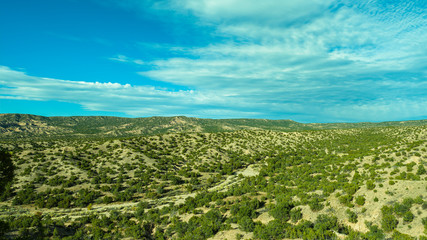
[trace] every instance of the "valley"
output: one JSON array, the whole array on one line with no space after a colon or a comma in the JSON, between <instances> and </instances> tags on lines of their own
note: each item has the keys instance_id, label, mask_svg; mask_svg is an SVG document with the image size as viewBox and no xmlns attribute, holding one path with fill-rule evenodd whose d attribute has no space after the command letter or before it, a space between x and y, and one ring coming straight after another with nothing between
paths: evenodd
<instances>
[{"instance_id":1,"label":"valley","mask_svg":"<svg viewBox=\"0 0 427 240\"><path fill-rule=\"evenodd\" d=\"M287 130L247 129L210 132L170 132L137 136L78 138L44 138L2 139L0 147L9 153L16 168L14 180L7 185L0 199L0 219L4 224L0 232L4 238L45 239L298 239L427 239L427 125L383 126L317 130Z\"/></svg>"}]
</instances>

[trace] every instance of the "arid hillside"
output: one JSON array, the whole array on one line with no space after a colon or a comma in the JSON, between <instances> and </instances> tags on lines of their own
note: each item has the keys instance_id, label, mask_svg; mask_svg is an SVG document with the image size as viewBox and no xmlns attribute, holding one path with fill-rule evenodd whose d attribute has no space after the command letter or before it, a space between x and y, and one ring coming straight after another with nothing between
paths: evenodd
<instances>
[{"instance_id":1,"label":"arid hillside","mask_svg":"<svg viewBox=\"0 0 427 240\"><path fill-rule=\"evenodd\" d=\"M427 223L427 126L409 127L385 127L285 132L262 130L245 130L211 133L173 133L114 139L69 139L2 141L1 147L11 153L13 161L17 168L13 182L7 186L1 197L0 218L6 227L2 230L6 238L26 237L30 238L101 239L125 238L130 239L315 239L379 239L390 237L397 239L413 239L408 236L426 239Z\"/></svg>"},{"instance_id":2,"label":"arid hillside","mask_svg":"<svg viewBox=\"0 0 427 240\"><path fill-rule=\"evenodd\" d=\"M427 120L395 122L367 123L314 123L304 124L289 120L244 119L209 119L191 118L182 116L172 117L125 118L116 117L96 116L56 117L47 117L24 114L0 114L0 140L23 139L70 138L106 138L129 137L170 133L209 132L227 132L241 130L266 130L283 131L287 132L291 131L312 130L335 129L362 128L397 126L421 126L427 124Z\"/></svg>"}]
</instances>

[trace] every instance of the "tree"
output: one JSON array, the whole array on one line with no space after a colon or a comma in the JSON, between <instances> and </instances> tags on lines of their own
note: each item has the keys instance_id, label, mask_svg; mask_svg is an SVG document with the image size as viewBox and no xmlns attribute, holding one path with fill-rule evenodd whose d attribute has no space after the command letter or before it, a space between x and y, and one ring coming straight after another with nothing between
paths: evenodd
<instances>
[{"instance_id":1,"label":"tree","mask_svg":"<svg viewBox=\"0 0 427 240\"><path fill-rule=\"evenodd\" d=\"M271 208L269 212L271 216L275 217L274 218L285 222L289 220L290 216L290 210L294 207L293 203L285 202L280 202L275 205L275 206Z\"/></svg>"},{"instance_id":2,"label":"tree","mask_svg":"<svg viewBox=\"0 0 427 240\"><path fill-rule=\"evenodd\" d=\"M407 212L403 215L403 218L404 222L412 222L415 216L414 216L412 212L409 211Z\"/></svg>"},{"instance_id":3,"label":"tree","mask_svg":"<svg viewBox=\"0 0 427 240\"><path fill-rule=\"evenodd\" d=\"M417 175L421 175L426 173L426 170L423 165L419 165L417 171Z\"/></svg>"},{"instance_id":4,"label":"tree","mask_svg":"<svg viewBox=\"0 0 427 240\"><path fill-rule=\"evenodd\" d=\"M383 215L381 222L382 227L384 231L389 232L393 230L397 227L398 223L398 221L394 216L390 214L385 214L387 215Z\"/></svg>"},{"instance_id":5,"label":"tree","mask_svg":"<svg viewBox=\"0 0 427 240\"><path fill-rule=\"evenodd\" d=\"M362 206L365 204L365 197L363 196L357 196L355 200L357 205Z\"/></svg>"},{"instance_id":6,"label":"tree","mask_svg":"<svg viewBox=\"0 0 427 240\"><path fill-rule=\"evenodd\" d=\"M376 187L375 183L371 180L367 181L366 185L368 190L372 190Z\"/></svg>"},{"instance_id":7,"label":"tree","mask_svg":"<svg viewBox=\"0 0 427 240\"><path fill-rule=\"evenodd\" d=\"M303 214L302 213L302 209L300 208L293 208L290 212L291 220L296 223L297 222L301 219L302 219Z\"/></svg>"},{"instance_id":8,"label":"tree","mask_svg":"<svg viewBox=\"0 0 427 240\"><path fill-rule=\"evenodd\" d=\"M364 235L364 239L384 239L385 237L383 231L381 231L377 225L373 225L373 224L369 222L365 222L365 224L368 228L369 230L370 231L365 234Z\"/></svg>"},{"instance_id":9,"label":"tree","mask_svg":"<svg viewBox=\"0 0 427 240\"><path fill-rule=\"evenodd\" d=\"M358 221L358 217L356 213L351 211L352 210L348 209L347 208L346 213L348 216L348 221L352 223L357 223Z\"/></svg>"},{"instance_id":10,"label":"tree","mask_svg":"<svg viewBox=\"0 0 427 240\"><path fill-rule=\"evenodd\" d=\"M14 173L15 167L12 162L11 155L7 152L3 150L0 150L0 192L2 192L3 193L7 184L7 183L11 182L14 176Z\"/></svg>"},{"instance_id":11,"label":"tree","mask_svg":"<svg viewBox=\"0 0 427 240\"><path fill-rule=\"evenodd\" d=\"M255 226L255 224L250 217L246 216L243 216L243 217L239 219L237 223L239 224L241 230L248 232L252 232L254 230Z\"/></svg>"}]
</instances>

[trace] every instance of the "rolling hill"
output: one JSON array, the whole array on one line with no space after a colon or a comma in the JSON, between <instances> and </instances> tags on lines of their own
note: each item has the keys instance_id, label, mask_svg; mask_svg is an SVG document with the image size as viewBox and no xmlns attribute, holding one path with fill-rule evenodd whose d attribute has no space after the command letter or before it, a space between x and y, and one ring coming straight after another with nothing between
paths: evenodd
<instances>
[{"instance_id":1,"label":"rolling hill","mask_svg":"<svg viewBox=\"0 0 427 240\"><path fill-rule=\"evenodd\" d=\"M130 118L99 116L48 117L25 114L2 114L0 117L0 139L56 138L72 138L105 137L109 138L114 137L125 137L183 132L223 132L241 130L264 130L287 131L337 129L401 126L418 126L427 124L427 120L372 123L371 122L361 123L300 123L290 120L245 119L208 119L192 118L183 116L167 117Z\"/></svg>"}]
</instances>

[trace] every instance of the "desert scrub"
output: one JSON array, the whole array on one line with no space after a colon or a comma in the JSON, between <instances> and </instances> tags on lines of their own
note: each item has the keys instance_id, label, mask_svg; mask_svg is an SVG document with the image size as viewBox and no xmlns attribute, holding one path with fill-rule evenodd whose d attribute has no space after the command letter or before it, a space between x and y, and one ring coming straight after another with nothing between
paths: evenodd
<instances>
[{"instance_id":1,"label":"desert scrub","mask_svg":"<svg viewBox=\"0 0 427 240\"><path fill-rule=\"evenodd\" d=\"M370 180L368 181L367 181L366 185L368 190L373 190L376 186L374 182L375 181Z\"/></svg>"},{"instance_id":2,"label":"desert scrub","mask_svg":"<svg viewBox=\"0 0 427 240\"><path fill-rule=\"evenodd\" d=\"M357 214L349 209L348 210L347 208L346 213L348 217L348 221L352 223L356 223L358 222L358 218Z\"/></svg>"},{"instance_id":3,"label":"desert scrub","mask_svg":"<svg viewBox=\"0 0 427 240\"><path fill-rule=\"evenodd\" d=\"M355 200L356 204L360 206L363 206L365 204L365 200L366 200L364 196L357 196Z\"/></svg>"}]
</instances>

